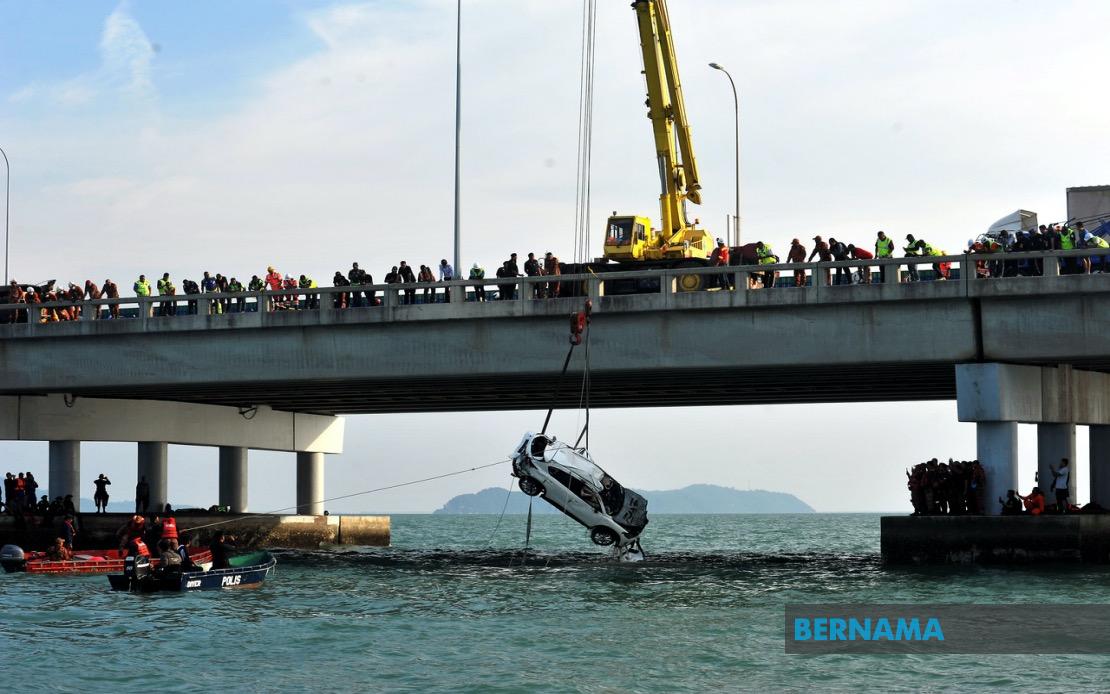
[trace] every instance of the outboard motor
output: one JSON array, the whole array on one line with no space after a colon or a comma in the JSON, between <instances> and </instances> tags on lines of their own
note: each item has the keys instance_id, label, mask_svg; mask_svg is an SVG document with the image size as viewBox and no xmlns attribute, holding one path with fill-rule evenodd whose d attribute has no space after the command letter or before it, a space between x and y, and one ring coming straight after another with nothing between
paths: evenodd
<instances>
[{"instance_id":1,"label":"outboard motor","mask_svg":"<svg viewBox=\"0 0 1110 694\"><path fill-rule=\"evenodd\" d=\"M132 591L138 591L142 589L145 584L149 583L152 577L152 570L149 557L141 556L137 557L126 557L124 567L124 575L128 580Z\"/></svg>"},{"instance_id":2,"label":"outboard motor","mask_svg":"<svg viewBox=\"0 0 1110 694\"><path fill-rule=\"evenodd\" d=\"M24 552L19 546L9 544L0 548L0 565L7 573L23 571L26 567L26 560Z\"/></svg>"}]
</instances>

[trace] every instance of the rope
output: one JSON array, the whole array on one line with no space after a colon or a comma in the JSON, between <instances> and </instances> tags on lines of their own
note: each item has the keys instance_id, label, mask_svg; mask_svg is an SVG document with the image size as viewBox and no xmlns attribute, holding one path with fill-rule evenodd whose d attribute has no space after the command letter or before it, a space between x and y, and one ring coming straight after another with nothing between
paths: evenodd
<instances>
[{"instance_id":1,"label":"rope","mask_svg":"<svg viewBox=\"0 0 1110 694\"><path fill-rule=\"evenodd\" d=\"M506 491L506 497L503 506L496 524L487 541L486 545L487 549L491 544L501 524L503 518L506 512L508 503L512 492L512 478L510 478L509 486Z\"/></svg>"},{"instance_id":2,"label":"rope","mask_svg":"<svg viewBox=\"0 0 1110 694\"><path fill-rule=\"evenodd\" d=\"M321 503L345 499L437 480L500 465L510 461L507 458L495 462L419 479L334 497L328 498L308 503ZM180 532L189 532L201 529L254 518L267 517L284 511L300 508L306 504L297 504L262 513L240 516L225 520L181 529Z\"/></svg>"}]
</instances>

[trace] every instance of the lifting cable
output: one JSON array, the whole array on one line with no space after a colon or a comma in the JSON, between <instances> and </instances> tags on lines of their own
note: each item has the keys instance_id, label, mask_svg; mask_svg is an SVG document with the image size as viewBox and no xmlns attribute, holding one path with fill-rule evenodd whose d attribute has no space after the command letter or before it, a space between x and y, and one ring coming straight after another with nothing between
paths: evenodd
<instances>
[{"instance_id":1,"label":"lifting cable","mask_svg":"<svg viewBox=\"0 0 1110 694\"><path fill-rule=\"evenodd\" d=\"M309 504L321 503L350 498L442 479L496 466L509 462L507 458L498 461L486 464L458 470L429 477L409 481L372 489L309 502ZM262 513L247 515L225 520L181 529L180 532L189 532L201 529L249 519L267 517L285 511L298 509L308 504L297 504Z\"/></svg>"},{"instance_id":2,"label":"lifting cable","mask_svg":"<svg viewBox=\"0 0 1110 694\"><path fill-rule=\"evenodd\" d=\"M589 260L590 243L589 239L592 148L593 101L594 93L594 70L596 50L596 21L597 7L596 0L583 0L582 37L580 65L580 92L579 97L575 211L576 215L574 229L574 262L585 263Z\"/></svg>"}]
</instances>

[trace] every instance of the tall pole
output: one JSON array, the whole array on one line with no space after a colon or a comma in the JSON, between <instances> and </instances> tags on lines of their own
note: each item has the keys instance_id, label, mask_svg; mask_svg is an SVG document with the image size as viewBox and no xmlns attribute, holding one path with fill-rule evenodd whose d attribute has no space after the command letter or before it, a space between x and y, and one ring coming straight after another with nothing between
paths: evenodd
<instances>
[{"instance_id":1,"label":"tall pole","mask_svg":"<svg viewBox=\"0 0 1110 694\"><path fill-rule=\"evenodd\" d=\"M461 123L461 0L457 1L456 70L456 98L455 143L454 214L454 266L456 279L462 275L461 261L460 216L460 145Z\"/></svg>"},{"instance_id":2,"label":"tall pole","mask_svg":"<svg viewBox=\"0 0 1110 694\"><path fill-rule=\"evenodd\" d=\"M9 281L9 228L10 186L10 165L5 152L0 147L0 153L3 157L6 169L6 184L5 207L5 240L4 269L5 273L4 280L6 286Z\"/></svg>"},{"instance_id":3,"label":"tall pole","mask_svg":"<svg viewBox=\"0 0 1110 694\"><path fill-rule=\"evenodd\" d=\"M734 226L737 246L740 245L741 220L740 215L740 139L738 94L734 80L726 69L717 63L709 63L711 68L721 71L727 76L731 86L734 98L735 134L735 184L736 188L735 199Z\"/></svg>"}]
</instances>

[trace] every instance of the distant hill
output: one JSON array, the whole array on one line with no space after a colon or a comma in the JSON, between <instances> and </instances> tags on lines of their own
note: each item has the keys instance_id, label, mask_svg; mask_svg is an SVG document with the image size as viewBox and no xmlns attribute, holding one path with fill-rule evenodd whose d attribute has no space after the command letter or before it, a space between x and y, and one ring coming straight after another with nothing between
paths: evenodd
<instances>
[{"instance_id":1,"label":"distant hill","mask_svg":"<svg viewBox=\"0 0 1110 694\"><path fill-rule=\"evenodd\" d=\"M786 493L761 490L739 490L732 488L706 484L695 484L676 490L654 491L640 491L649 501L649 514L778 513L815 513L814 509L793 495ZM448 501L436 514L499 514L506 503L506 490L502 488L489 488L476 493L459 495ZM515 490L509 495L506 513L513 514L527 513L528 497ZM533 513L560 513L556 509L545 502L533 506Z\"/></svg>"}]
</instances>

